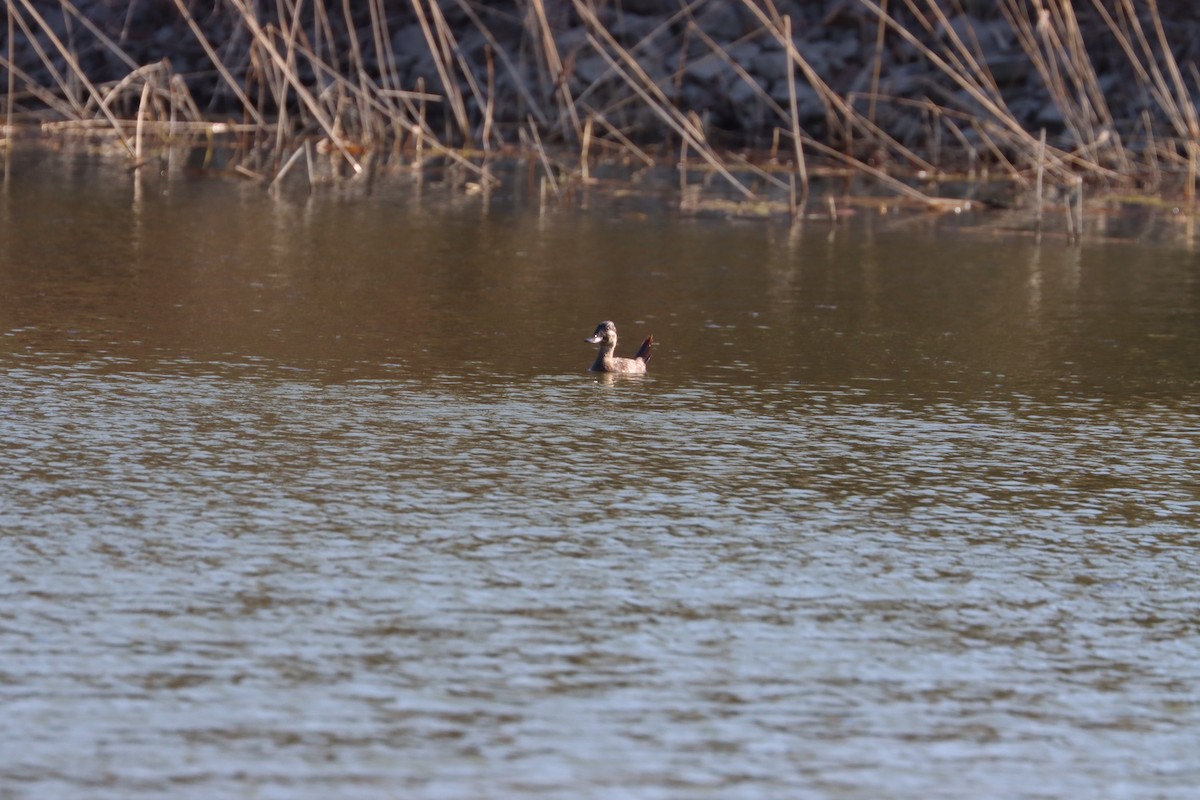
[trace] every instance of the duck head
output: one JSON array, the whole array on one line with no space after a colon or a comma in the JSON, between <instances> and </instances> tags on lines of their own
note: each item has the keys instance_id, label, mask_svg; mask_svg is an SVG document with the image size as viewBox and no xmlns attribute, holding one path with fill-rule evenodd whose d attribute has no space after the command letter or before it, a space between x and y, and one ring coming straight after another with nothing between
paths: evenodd
<instances>
[{"instance_id":1,"label":"duck head","mask_svg":"<svg viewBox=\"0 0 1200 800\"><path fill-rule=\"evenodd\" d=\"M599 324L592 335L584 340L593 344L603 343L615 343L617 338L616 329L614 323L610 321L604 321Z\"/></svg>"}]
</instances>

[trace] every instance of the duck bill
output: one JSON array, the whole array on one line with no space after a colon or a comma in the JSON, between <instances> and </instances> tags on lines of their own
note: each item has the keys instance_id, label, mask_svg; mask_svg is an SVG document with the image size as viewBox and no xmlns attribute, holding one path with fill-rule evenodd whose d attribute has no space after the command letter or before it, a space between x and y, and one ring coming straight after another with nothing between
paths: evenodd
<instances>
[{"instance_id":1,"label":"duck bill","mask_svg":"<svg viewBox=\"0 0 1200 800\"><path fill-rule=\"evenodd\" d=\"M598 334L594 334L583 341L594 344L602 342L602 337Z\"/></svg>"}]
</instances>

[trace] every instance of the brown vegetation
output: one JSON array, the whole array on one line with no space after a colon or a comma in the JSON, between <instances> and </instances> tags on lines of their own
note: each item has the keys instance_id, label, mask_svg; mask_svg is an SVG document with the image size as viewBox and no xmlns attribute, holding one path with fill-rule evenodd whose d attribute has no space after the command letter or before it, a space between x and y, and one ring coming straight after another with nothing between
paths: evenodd
<instances>
[{"instance_id":1,"label":"brown vegetation","mask_svg":"<svg viewBox=\"0 0 1200 800\"><path fill-rule=\"evenodd\" d=\"M1109 190L1194 194L1200 149L1200 122L1193 98L1198 82L1191 5L1146 0L999 0L835 0L824 3L687 0L506 0L408 0L141 0L119 8L99 2L6 0L7 36L0 53L7 131L34 120L47 132L106 134L136 166L155 156L163 144L236 144L233 168L275 185L303 161L310 183L354 178L386 164L445 159L483 188L496 178L490 167L498 155L528 155L538 164L549 192L590 178L592 162L609 157L647 165L663 159L682 165L683 199L688 199L688 170L716 176L749 203L770 187L787 189L793 215L808 206L809 178L820 170L865 176L915 200L939 207L915 182L948 175L1002 178L1038 197L1047 183L1078 197L1085 183Z\"/></svg>"}]
</instances>

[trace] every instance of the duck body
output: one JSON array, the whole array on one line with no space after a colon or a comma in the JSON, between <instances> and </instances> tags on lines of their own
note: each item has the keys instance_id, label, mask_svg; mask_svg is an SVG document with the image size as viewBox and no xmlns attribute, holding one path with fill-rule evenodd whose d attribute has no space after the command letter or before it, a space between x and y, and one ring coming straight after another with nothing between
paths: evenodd
<instances>
[{"instance_id":1,"label":"duck body","mask_svg":"<svg viewBox=\"0 0 1200 800\"><path fill-rule=\"evenodd\" d=\"M595 372L635 374L644 374L647 370L646 366L654 343L652 335L647 337L633 358L616 357L614 353L617 342L617 333L614 323L609 320L599 323L592 336L585 339L586 342L600 345L596 358L589 370Z\"/></svg>"}]
</instances>

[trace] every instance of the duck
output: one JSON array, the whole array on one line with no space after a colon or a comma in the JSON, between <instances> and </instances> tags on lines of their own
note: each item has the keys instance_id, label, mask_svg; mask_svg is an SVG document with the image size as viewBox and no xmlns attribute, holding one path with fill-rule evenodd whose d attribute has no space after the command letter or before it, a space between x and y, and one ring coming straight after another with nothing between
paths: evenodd
<instances>
[{"instance_id":1,"label":"duck","mask_svg":"<svg viewBox=\"0 0 1200 800\"><path fill-rule=\"evenodd\" d=\"M615 324L610 321L602 321L596 328L593 334L584 340L589 343L600 345L595 361L589 369L593 372L637 374L645 374L654 342L652 334L643 341L633 359L613 356L617 342L617 333Z\"/></svg>"}]
</instances>

